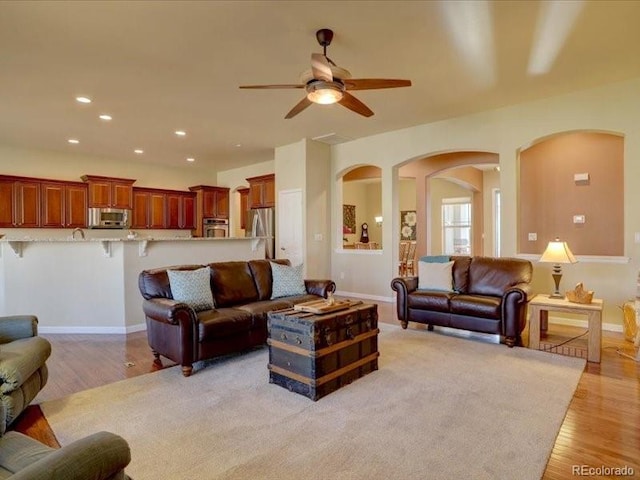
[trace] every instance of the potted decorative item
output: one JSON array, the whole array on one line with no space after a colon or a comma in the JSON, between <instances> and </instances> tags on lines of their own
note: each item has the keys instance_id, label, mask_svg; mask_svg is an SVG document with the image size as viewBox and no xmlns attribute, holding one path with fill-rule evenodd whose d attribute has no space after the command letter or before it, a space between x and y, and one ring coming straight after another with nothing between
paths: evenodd
<instances>
[{"instance_id":1,"label":"potted decorative item","mask_svg":"<svg viewBox=\"0 0 640 480\"><path fill-rule=\"evenodd\" d=\"M575 303L584 304L588 304L592 303L594 292L585 290L582 281L576 285L575 290L567 291L566 296L569 301Z\"/></svg>"}]
</instances>

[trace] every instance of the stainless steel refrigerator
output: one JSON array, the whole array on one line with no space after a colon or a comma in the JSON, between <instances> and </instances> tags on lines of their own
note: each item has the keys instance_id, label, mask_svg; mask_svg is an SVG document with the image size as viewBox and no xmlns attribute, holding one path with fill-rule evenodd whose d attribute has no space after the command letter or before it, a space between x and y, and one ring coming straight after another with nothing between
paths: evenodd
<instances>
[{"instance_id":1,"label":"stainless steel refrigerator","mask_svg":"<svg viewBox=\"0 0 640 480\"><path fill-rule=\"evenodd\" d=\"M271 259L275 258L275 208L257 208L248 210L245 234L246 237L264 237L266 257Z\"/></svg>"}]
</instances>

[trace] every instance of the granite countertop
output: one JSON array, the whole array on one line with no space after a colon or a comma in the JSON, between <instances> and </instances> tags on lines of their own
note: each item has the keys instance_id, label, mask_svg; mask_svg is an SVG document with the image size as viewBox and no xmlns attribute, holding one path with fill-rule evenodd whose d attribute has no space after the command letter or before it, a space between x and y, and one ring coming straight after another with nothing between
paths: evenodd
<instances>
[{"instance_id":1,"label":"granite countertop","mask_svg":"<svg viewBox=\"0 0 640 480\"><path fill-rule=\"evenodd\" d=\"M111 237L99 238L85 238L87 239L77 238L73 239L69 237L39 238L26 237L18 238L8 238L6 237L0 238L0 242L58 242L73 243L106 242L131 242L154 241L216 241L253 240L267 237L219 237L215 238L207 237L146 237L140 236L133 238L115 238Z\"/></svg>"}]
</instances>

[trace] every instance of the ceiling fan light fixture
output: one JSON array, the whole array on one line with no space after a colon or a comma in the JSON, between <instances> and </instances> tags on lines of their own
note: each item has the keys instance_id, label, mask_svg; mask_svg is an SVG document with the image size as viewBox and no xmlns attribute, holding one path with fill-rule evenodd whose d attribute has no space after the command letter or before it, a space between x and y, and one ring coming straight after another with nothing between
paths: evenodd
<instances>
[{"instance_id":1,"label":"ceiling fan light fixture","mask_svg":"<svg viewBox=\"0 0 640 480\"><path fill-rule=\"evenodd\" d=\"M313 103L325 105L337 103L343 98L343 91L339 86L329 83L323 83L318 85L309 85L307 88L307 98Z\"/></svg>"}]
</instances>

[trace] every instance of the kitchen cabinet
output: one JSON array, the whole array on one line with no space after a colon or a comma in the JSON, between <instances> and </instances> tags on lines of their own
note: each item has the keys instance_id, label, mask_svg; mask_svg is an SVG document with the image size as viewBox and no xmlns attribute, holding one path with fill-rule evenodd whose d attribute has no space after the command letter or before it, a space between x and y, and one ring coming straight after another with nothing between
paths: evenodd
<instances>
[{"instance_id":1,"label":"kitchen cabinet","mask_svg":"<svg viewBox=\"0 0 640 480\"><path fill-rule=\"evenodd\" d=\"M203 218L209 218L228 219L229 215L229 188L223 187L199 185L191 187L188 189L196 194L196 214L194 236L203 236Z\"/></svg>"},{"instance_id":2,"label":"kitchen cabinet","mask_svg":"<svg viewBox=\"0 0 640 480\"><path fill-rule=\"evenodd\" d=\"M82 180L88 184L88 206L91 208L95 207L104 208L112 208L133 209L133 184L136 180L87 175L83 175Z\"/></svg>"},{"instance_id":3,"label":"kitchen cabinet","mask_svg":"<svg viewBox=\"0 0 640 480\"><path fill-rule=\"evenodd\" d=\"M69 228L87 228L87 204L88 190L86 184L71 182L54 182L44 181L41 184L42 210L41 227L46 227Z\"/></svg>"},{"instance_id":4,"label":"kitchen cabinet","mask_svg":"<svg viewBox=\"0 0 640 480\"><path fill-rule=\"evenodd\" d=\"M133 197L132 228L163 229L195 229L195 194L188 192L174 191L157 189L133 188Z\"/></svg>"},{"instance_id":5,"label":"kitchen cabinet","mask_svg":"<svg viewBox=\"0 0 640 480\"><path fill-rule=\"evenodd\" d=\"M0 181L0 227L10 227L31 228L40 226L40 183L38 180L18 177L3 177Z\"/></svg>"},{"instance_id":6,"label":"kitchen cabinet","mask_svg":"<svg viewBox=\"0 0 640 480\"><path fill-rule=\"evenodd\" d=\"M165 228L165 224L166 194L162 191L150 189L133 189L132 193L133 199L133 207L131 228L136 228L159 229Z\"/></svg>"},{"instance_id":7,"label":"kitchen cabinet","mask_svg":"<svg viewBox=\"0 0 640 480\"><path fill-rule=\"evenodd\" d=\"M166 206L167 210L166 221L166 228L175 229L195 229L195 194L182 192L168 192L166 195Z\"/></svg>"},{"instance_id":8,"label":"kitchen cabinet","mask_svg":"<svg viewBox=\"0 0 640 480\"><path fill-rule=\"evenodd\" d=\"M222 188L216 187L209 189L205 189L203 193L203 218L228 218L229 214L229 188Z\"/></svg>"},{"instance_id":9,"label":"kitchen cabinet","mask_svg":"<svg viewBox=\"0 0 640 480\"><path fill-rule=\"evenodd\" d=\"M249 207L249 194L250 188L240 188L236 191L240 194L240 229L246 229L247 216Z\"/></svg>"},{"instance_id":10,"label":"kitchen cabinet","mask_svg":"<svg viewBox=\"0 0 640 480\"><path fill-rule=\"evenodd\" d=\"M269 175L265 175L246 179L249 184L249 208L256 208L275 207L275 175L270 173Z\"/></svg>"}]
</instances>

